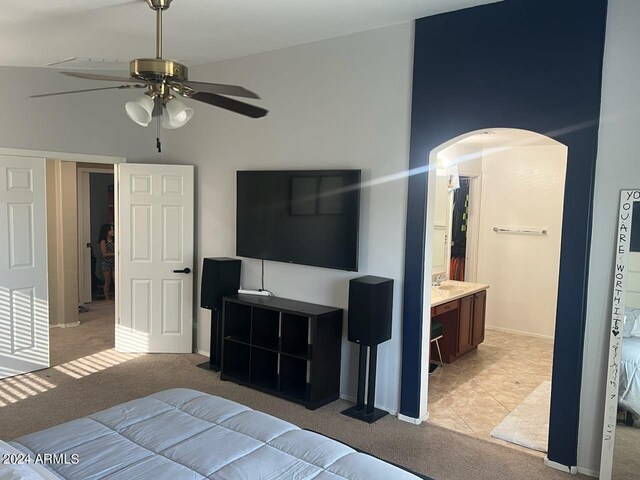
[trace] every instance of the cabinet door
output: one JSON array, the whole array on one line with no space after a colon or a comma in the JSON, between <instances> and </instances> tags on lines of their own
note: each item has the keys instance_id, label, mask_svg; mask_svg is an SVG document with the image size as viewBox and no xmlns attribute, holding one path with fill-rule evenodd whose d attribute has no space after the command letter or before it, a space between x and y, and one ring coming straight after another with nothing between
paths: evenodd
<instances>
[{"instance_id":1,"label":"cabinet door","mask_svg":"<svg viewBox=\"0 0 640 480\"><path fill-rule=\"evenodd\" d=\"M477 293L473 296L474 300L473 305L473 317L472 340L472 345L476 346L483 342L484 339L485 325L486 297L486 290Z\"/></svg>"},{"instance_id":2,"label":"cabinet door","mask_svg":"<svg viewBox=\"0 0 640 480\"><path fill-rule=\"evenodd\" d=\"M471 295L460 299L459 316L458 345L458 356L468 352L472 347L472 329L473 307L473 297Z\"/></svg>"}]
</instances>

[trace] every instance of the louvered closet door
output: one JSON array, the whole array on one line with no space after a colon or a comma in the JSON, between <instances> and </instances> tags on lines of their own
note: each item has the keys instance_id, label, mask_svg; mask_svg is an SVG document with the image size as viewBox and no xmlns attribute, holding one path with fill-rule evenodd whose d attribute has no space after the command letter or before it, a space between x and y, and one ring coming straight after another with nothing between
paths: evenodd
<instances>
[{"instance_id":1,"label":"louvered closet door","mask_svg":"<svg viewBox=\"0 0 640 480\"><path fill-rule=\"evenodd\" d=\"M49 367L49 310L48 303L45 174L45 160L41 158L0 156L0 379Z\"/></svg>"},{"instance_id":2,"label":"louvered closet door","mask_svg":"<svg viewBox=\"0 0 640 480\"><path fill-rule=\"evenodd\" d=\"M119 164L118 169L118 204L119 220L116 233L117 264L116 269L117 293L116 297L118 316L116 326L116 350L126 352L169 353L190 353L192 349L193 305L193 239L194 217L194 166Z\"/></svg>"}]
</instances>

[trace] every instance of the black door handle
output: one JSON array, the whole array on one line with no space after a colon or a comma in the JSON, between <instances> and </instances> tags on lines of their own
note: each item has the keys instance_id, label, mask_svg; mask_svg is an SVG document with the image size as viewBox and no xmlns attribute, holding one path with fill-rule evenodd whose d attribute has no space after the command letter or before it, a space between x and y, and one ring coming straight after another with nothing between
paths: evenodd
<instances>
[{"instance_id":1,"label":"black door handle","mask_svg":"<svg viewBox=\"0 0 640 480\"><path fill-rule=\"evenodd\" d=\"M191 273L191 269L187 267L181 270L173 270L173 273L182 273L187 274Z\"/></svg>"}]
</instances>

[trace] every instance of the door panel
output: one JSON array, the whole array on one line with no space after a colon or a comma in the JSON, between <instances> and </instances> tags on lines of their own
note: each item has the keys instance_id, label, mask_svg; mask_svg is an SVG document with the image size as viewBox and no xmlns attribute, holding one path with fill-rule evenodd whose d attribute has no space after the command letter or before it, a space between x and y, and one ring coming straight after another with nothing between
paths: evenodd
<instances>
[{"instance_id":1,"label":"door panel","mask_svg":"<svg viewBox=\"0 0 640 480\"><path fill-rule=\"evenodd\" d=\"M0 379L49 367L49 329L46 234L45 160L41 158L0 156Z\"/></svg>"},{"instance_id":2,"label":"door panel","mask_svg":"<svg viewBox=\"0 0 640 480\"><path fill-rule=\"evenodd\" d=\"M193 277L192 273L180 273L186 268L193 270L193 229L194 225L193 196L193 166L120 164L118 168L118 200L119 222L116 233L118 241L118 316L116 331L116 347L117 351L160 353L190 353L192 349L193 300Z\"/></svg>"},{"instance_id":3,"label":"door panel","mask_svg":"<svg viewBox=\"0 0 640 480\"><path fill-rule=\"evenodd\" d=\"M473 300L473 296L468 296L460 299L459 320L458 351L458 355L461 355L469 351L472 347L471 343L472 337L472 330Z\"/></svg>"},{"instance_id":4,"label":"door panel","mask_svg":"<svg viewBox=\"0 0 640 480\"><path fill-rule=\"evenodd\" d=\"M484 341L485 325L486 301L486 291L476 293L474 296L473 330L473 340L472 342L473 346L477 346Z\"/></svg>"}]
</instances>

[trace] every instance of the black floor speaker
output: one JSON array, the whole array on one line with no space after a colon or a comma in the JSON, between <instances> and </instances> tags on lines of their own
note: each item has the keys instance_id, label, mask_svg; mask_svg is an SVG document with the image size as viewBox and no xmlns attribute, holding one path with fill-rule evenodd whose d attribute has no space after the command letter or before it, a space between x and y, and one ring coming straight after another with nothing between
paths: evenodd
<instances>
[{"instance_id":1,"label":"black floor speaker","mask_svg":"<svg viewBox=\"0 0 640 480\"><path fill-rule=\"evenodd\" d=\"M363 345L377 345L391 339L392 310L393 306L393 279L373 276L366 276L350 280L349 285L348 330L348 337L349 341Z\"/></svg>"},{"instance_id":2,"label":"black floor speaker","mask_svg":"<svg viewBox=\"0 0 640 480\"><path fill-rule=\"evenodd\" d=\"M218 258L204 258L203 265L201 291L201 307L211 310L211 332L209 369L219 371L221 359L222 325L222 299L226 296L237 294L240 284L241 260L223 257Z\"/></svg>"},{"instance_id":3,"label":"black floor speaker","mask_svg":"<svg viewBox=\"0 0 640 480\"><path fill-rule=\"evenodd\" d=\"M367 276L349 280L348 335L349 341L360 344L358 378L357 405L343 411L344 415L364 421L368 423L372 423L387 415L386 411L375 408L375 394L377 359L377 345L391 338L393 300L393 279L371 276ZM368 382L365 380L368 369ZM365 405L365 394L368 400Z\"/></svg>"},{"instance_id":4,"label":"black floor speaker","mask_svg":"<svg viewBox=\"0 0 640 480\"><path fill-rule=\"evenodd\" d=\"M222 297L237 294L240 284L241 260L223 257L219 258L204 258L203 265L201 288L201 307L206 309L213 310L219 309L222 305Z\"/></svg>"}]
</instances>

